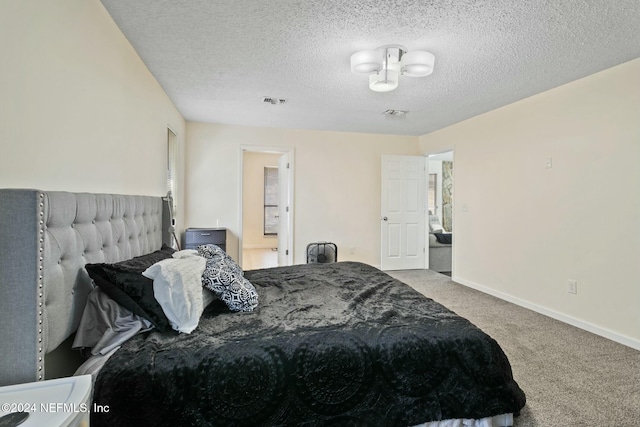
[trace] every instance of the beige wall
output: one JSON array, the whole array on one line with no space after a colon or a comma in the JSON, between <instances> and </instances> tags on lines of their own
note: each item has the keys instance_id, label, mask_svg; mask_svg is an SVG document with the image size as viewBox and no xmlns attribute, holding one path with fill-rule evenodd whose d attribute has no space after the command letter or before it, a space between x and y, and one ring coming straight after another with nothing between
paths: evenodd
<instances>
[{"instance_id":1,"label":"beige wall","mask_svg":"<svg viewBox=\"0 0 640 427\"><path fill-rule=\"evenodd\" d=\"M180 147L184 146L184 120L98 0L59 0L51 2L36 0L0 1L0 54L2 61L0 68L0 136L0 187L23 187L47 190L81 191L132 194L161 195L166 192L167 125L177 132Z\"/></svg>"},{"instance_id":2,"label":"beige wall","mask_svg":"<svg viewBox=\"0 0 640 427\"><path fill-rule=\"evenodd\" d=\"M0 95L0 187L24 187L57 190L161 195L165 192L166 128L170 126L178 133L181 166L184 157L189 171L185 192L188 217L178 211L179 226L229 226L231 250L237 258L238 250L241 147L257 145L295 148L295 263L304 262L306 244L324 239L338 243L341 260L352 259L379 265L380 155L385 154L426 154L455 148L455 231L454 274L459 281L638 347L640 340L640 262L640 199L637 189L640 178L640 60L636 60L419 138L407 137L186 123L98 0L0 1ZM568 278L578 281L578 295L570 295L565 291ZM554 161L551 170L543 167L548 156Z\"/></svg>"},{"instance_id":3,"label":"beige wall","mask_svg":"<svg viewBox=\"0 0 640 427\"><path fill-rule=\"evenodd\" d=\"M290 147L294 149L294 231L294 263L304 263L306 244L317 241L333 241L339 246L339 260L356 260L378 265L380 261L380 171L382 154L418 155L417 137L263 128L197 123L188 122L187 129L186 166L189 171L186 184L187 202L187 226L192 227L209 227L217 222L230 230L229 252L233 257L238 258L240 171L240 158L243 146Z\"/></svg>"},{"instance_id":4,"label":"beige wall","mask_svg":"<svg viewBox=\"0 0 640 427\"><path fill-rule=\"evenodd\" d=\"M278 244L277 236L264 236L264 167L278 167L279 154L245 151L243 162L243 177L242 181L243 191L243 207L242 211L243 221L242 231L243 237L243 248L277 248Z\"/></svg>"},{"instance_id":5,"label":"beige wall","mask_svg":"<svg viewBox=\"0 0 640 427\"><path fill-rule=\"evenodd\" d=\"M522 304L574 324L640 348L640 108L640 59L627 63L424 136L419 139L422 152L426 154L455 148L454 276L459 281ZM568 279L578 280L578 295L567 294ZM552 158L552 169L545 168L546 158Z\"/></svg>"}]
</instances>

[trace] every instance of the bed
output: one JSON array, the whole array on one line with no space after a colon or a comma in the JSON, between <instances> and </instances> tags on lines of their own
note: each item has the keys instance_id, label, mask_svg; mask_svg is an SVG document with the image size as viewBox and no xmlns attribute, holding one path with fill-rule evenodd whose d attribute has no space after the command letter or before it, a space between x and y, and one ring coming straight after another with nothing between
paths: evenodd
<instances>
[{"instance_id":1,"label":"bed","mask_svg":"<svg viewBox=\"0 0 640 427\"><path fill-rule=\"evenodd\" d=\"M375 268L362 263L344 262L328 264L312 264L242 272L242 277L254 286L260 301L253 311L233 312L221 297L205 307L197 326L190 334L153 328L141 331L111 351L94 377L94 403L110 407L108 412L92 413L92 426L113 425L361 425L365 426L456 425L464 420L478 420L464 425L510 426L525 403L525 396L513 378L509 362L497 342L463 318ZM28 190L0 190L0 210L6 219L0 226L0 340L3 344L3 363L0 367L0 382L4 385L45 379L46 355L76 331L90 295L96 291L84 265L118 263L158 251L171 240L161 231L168 228L161 197L82 194Z\"/></svg>"}]
</instances>

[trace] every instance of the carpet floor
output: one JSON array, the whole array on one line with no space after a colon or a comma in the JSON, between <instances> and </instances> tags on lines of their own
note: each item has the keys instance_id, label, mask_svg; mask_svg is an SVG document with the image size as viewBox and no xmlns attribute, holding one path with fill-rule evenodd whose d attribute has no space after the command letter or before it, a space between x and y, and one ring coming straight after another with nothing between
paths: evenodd
<instances>
[{"instance_id":1,"label":"carpet floor","mask_svg":"<svg viewBox=\"0 0 640 427\"><path fill-rule=\"evenodd\" d=\"M527 396L527 403L519 417L515 418L513 427L640 427L640 351L631 348L516 305L453 282L450 277L429 270L387 271L392 276L408 284L420 292L469 320L495 339L501 346L509 359L512 366L514 377Z\"/></svg>"}]
</instances>

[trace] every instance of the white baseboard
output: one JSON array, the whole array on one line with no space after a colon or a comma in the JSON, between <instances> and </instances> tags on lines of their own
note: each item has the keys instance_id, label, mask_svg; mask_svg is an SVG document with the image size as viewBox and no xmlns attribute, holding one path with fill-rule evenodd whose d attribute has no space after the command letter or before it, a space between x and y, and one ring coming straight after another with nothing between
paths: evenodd
<instances>
[{"instance_id":1,"label":"white baseboard","mask_svg":"<svg viewBox=\"0 0 640 427\"><path fill-rule=\"evenodd\" d=\"M610 330L556 311L513 296L487 287L455 275L452 280L463 285L531 310L560 321L622 344L640 351L640 340L629 337Z\"/></svg>"},{"instance_id":2,"label":"white baseboard","mask_svg":"<svg viewBox=\"0 0 640 427\"><path fill-rule=\"evenodd\" d=\"M243 245L243 250L246 249L276 249L278 248L271 245L267 245L261 244L263 245L257 244L259 245Z\"/></svg>"}]
</instances>

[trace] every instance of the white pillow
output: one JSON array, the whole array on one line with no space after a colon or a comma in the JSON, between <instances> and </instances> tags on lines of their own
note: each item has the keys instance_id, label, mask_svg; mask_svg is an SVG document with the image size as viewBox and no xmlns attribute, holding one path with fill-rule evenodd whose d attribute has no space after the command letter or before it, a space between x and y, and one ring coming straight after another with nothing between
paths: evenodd
<instances>
[{"instance_id":1,"label":"white pillow","mask_svg":"<svg viewBox=\"0 0 640 427\"><path fill-rule=\"evenodd\" d=\"M193 249L186 249L184 250L177 251L172 254L173 259L174 258L180 258L178 259L185 258L191 256L200 256L197 250Z\"/></svg>"},{"instance_id":2,"label":"white pillow","mask_svg":"<svg viewBox=\"0 0 640 427\"><path fill-rule=\"evenodd\" d=\"M440 233L444 232L444 229L440 223L440 221L437 215L429 215L429 226L430 232L435 233Z\"/></svg>"},{"instance_id":3,"label":"white pillow","mask_svg":"<svg viewBox=\"0 0 640 427\"><path fill-rule=\"evenodd\" d=\"M180 259L192 256L200 257L198 251L194 249L187 249L183 250L177 251L172 254L173 258L178 258ZM215 294L207 288L203 287L202 290L203 295L204 307L205 308L218 297Z\"/></svg>"},{"instance_id":4,"label":"white pillow","mask_svg":"<svg viewBox=\"0 0 640 427\"><path fill-rule=\"evenodd\" d=\"M188 256L184 258L172 258L163 260L153 265L142 273L146 277L153 280L154 296L162 308L172 327L179 332L190 333L197 327L200 318L204 309L202 279L202 275L206 266L206 260L199 256Z\"/></svg>"}]
</instances>

